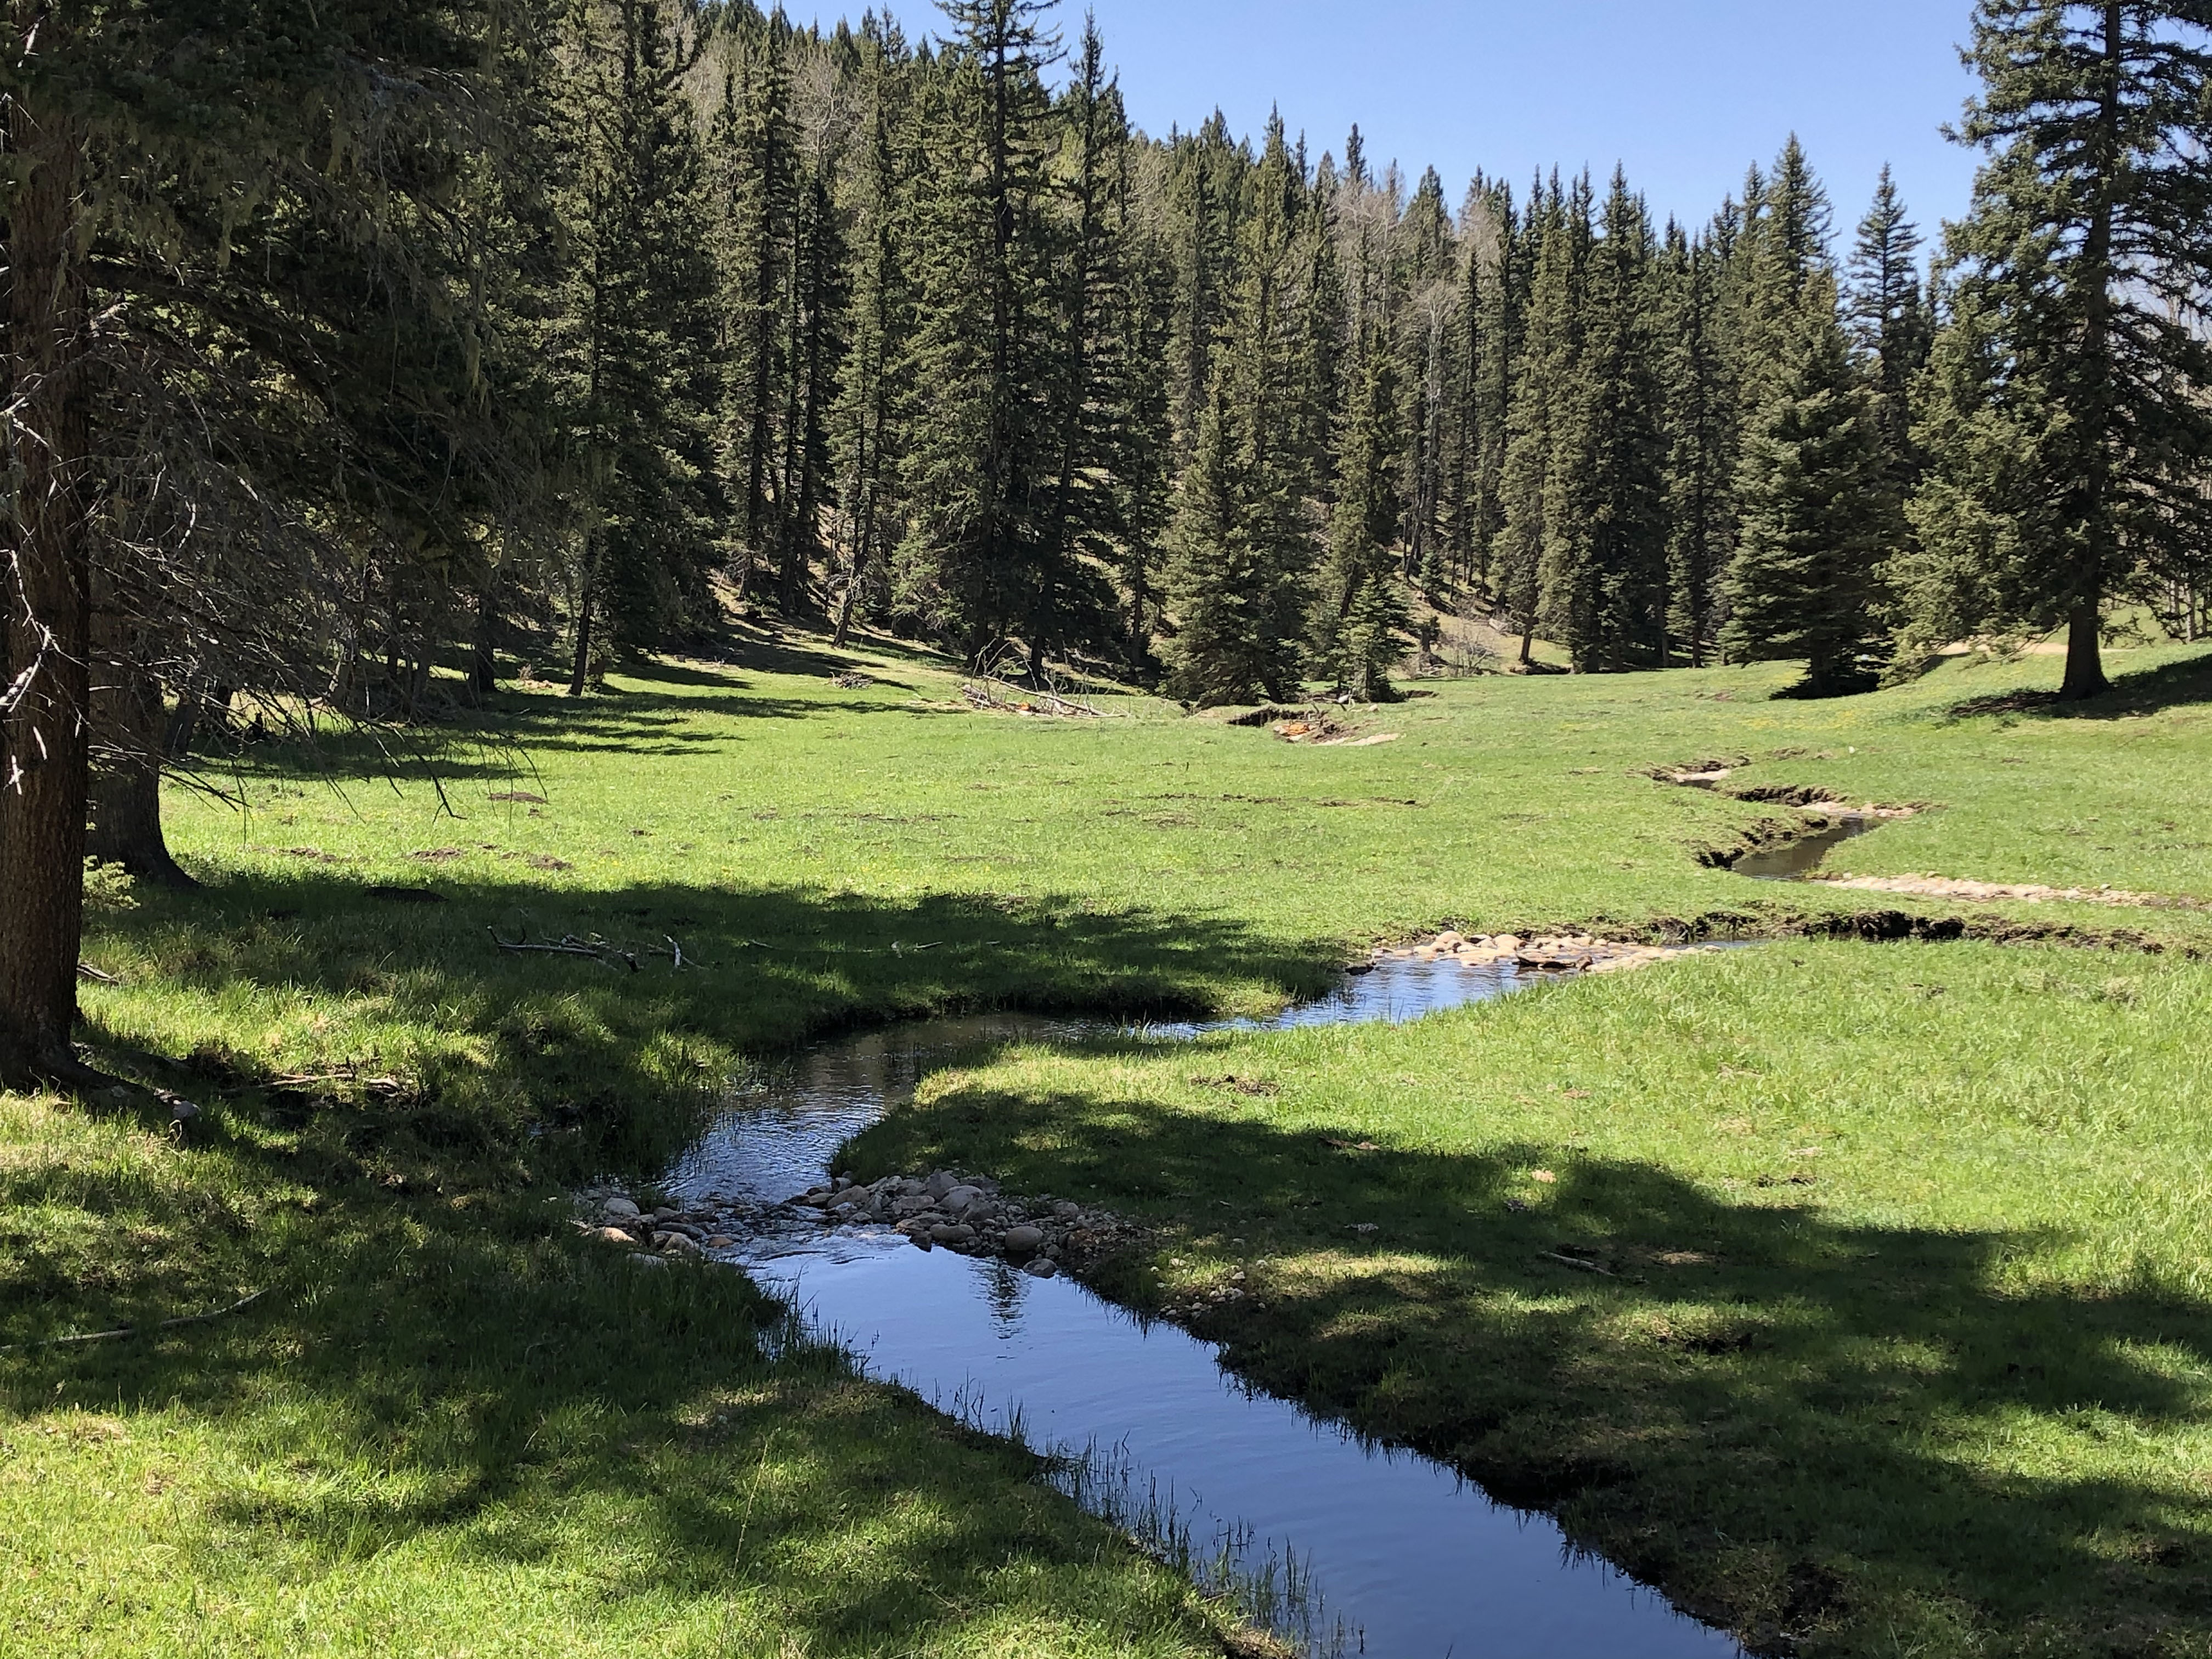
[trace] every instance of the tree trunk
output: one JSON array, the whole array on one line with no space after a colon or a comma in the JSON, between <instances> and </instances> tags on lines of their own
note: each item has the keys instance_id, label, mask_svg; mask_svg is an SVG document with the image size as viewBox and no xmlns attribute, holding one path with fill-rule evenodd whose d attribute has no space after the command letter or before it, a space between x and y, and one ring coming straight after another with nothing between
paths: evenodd
<instances>
[{"instance_id":1,"label":"tree trunk","mask_svg":"<svg viewBox=\"0 0 2212 1659\"><path fill-rule=\"evenodd\" d=\"M89 771L89 594L85 472L91 437L83 370L88 333L76 210L82 142L75 123L60 109L33 109L20 90L9 106L9 143L21 180L6 228L9 283L6 370L11 384L17 514L12 575L5 580L5 661L12 674L0 700L0 895L5 895L7 926L0 930L0 1083L24 1087L40 1079L83 1084L94 1077L72 1053ZM52 35L69 27L32 0L19 0L12 9L10 50L27 53L41 28L40 51L66 50Z\"/></svg>"},{"instance_id":2,"label":"tree trunk","mask_svg":"<svg viewBox=\"0 0 2212 1659\"><path fill-rule=\"evenodd\" d=\"M2101 607L2093 600L2077 605L2069 614L2068 644L2065 669L2059 696L2062 701L2073 702L2096 696L2110 688L2101 664Z\"/></svg>"},{"instance_id":3,"label":"tree trunk","mask_svg":"<svg viewBox=\"0 0 2212 1659\"><path fill-rule=\"evenodd\" d=\"M87 855L94 860L119 866L134 876L173 888L191 889L199 884L176 864L165 842L160 795L165 721L161 696L151 676L133 662L116 661L102 665L104 684L94 689L92 703L95 731L103 753L91 779Z\"/></svg>"},{"instance_id":4,"label":"tree trunk","mask_svg":"<svg viewBox=\"0 0 2212 1659\"><path fill-rule=\"evenodd\" d=\"M583 564L582 590L572 673L566 694L571 697L582 697L587 690L593 630L594 594L597 582L596 562L596 532L586 532L591 535Z\"/></svg>"},{"instance_id":5,"label":"tree trunk","mask_svg":"<svg viewBox=\"0 0 2212 1659\"><path fill-rule=\"evenodd\" d=\"M472 649L471 687L478 697L489 696L496 688L496 652L501 621L496 598L499 574L495 569L487 572L478 590Z\"/></svg>"}]
</instances>

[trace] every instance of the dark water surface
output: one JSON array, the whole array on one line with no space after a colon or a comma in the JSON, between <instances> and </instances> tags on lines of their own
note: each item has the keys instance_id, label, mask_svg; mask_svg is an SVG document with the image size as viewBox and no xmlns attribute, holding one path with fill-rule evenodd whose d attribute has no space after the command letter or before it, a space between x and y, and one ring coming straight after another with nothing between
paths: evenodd
<instances>
[{"instance_id":1,"label":"dark water surface","mask_svg":"<svg viewBox=\"0 0 2212 1659\"><path fill-rule=\"evenodd\" d=\"M1819 867L1834 847L1881 827L1889 820L1868 815L1852 814L1835 817L1826 828L1811 830L1781 846L1743 854L1729 866L1735 873L1758 879L1776 880L1803 879Z\"/></svg>"},{"instance_id":2,"label":"dark water surface","mask_svg":"<svg viewBox=\"0 0 2212 1659\"><path fill-rule=\"evenodd\" d=\"M880 1377L896 1381L972 1422L1074 1458L1065 1483L1078 1498L1251 1608L1310 1651L1418 1659L1655 1659L1741 1654L1733 1640L1686 1617L1604 1562L1576 1552L1550 1519L1498 1505L1441 1463L1363 1443L1342 1426L1244 1385L1220 1365L1214 1347L1169 1324L1143 1322L1067 1279L1036 1279L995 1261L914 1249L893 1232L796 1221L771 1224L722 1255L795 1303ZM674 1169L666 1185L688 1201L714 1194L775 1202L822 1181L840 1145L908 1097L924 1073L1009 1042L1066 1042L1133 1033L1115 1023L996 1014L907 1024L848 1037L806 1051L731 1112ZM1166 1044L1216 1030L1403 1019L1504 994L1542 975L1511 967L1389 961L1327 996L1267 1020L1158 1024L1133 1034Z\"/></svg>"}]
</instances>

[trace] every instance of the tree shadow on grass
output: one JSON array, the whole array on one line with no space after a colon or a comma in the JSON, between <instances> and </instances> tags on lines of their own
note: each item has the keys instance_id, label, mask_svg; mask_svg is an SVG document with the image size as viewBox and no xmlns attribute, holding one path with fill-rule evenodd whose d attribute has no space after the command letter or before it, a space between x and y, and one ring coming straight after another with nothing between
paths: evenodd
<instances>
[{"instance_id":1,"label":"tree shadow on grass","mask_svg":"<svg viewBox=\"0 0 2212 1659\"><path fill-rule=\"evenodd\" d=\"M547 1565L549 1604L584 1582L586 1621L606 1595L734 1598L818 1653L958 1643L962 1631L1036 1628L1037 1651L1086 1632L1093 1648L1187 1653L1203 1648L1187 1588L1126 1553L1039 1486L1035 1462L852 1376L838 1358L805 1351L764 1359L757 1335L776 1316L736 1273L643 1267L574 1233L549 1184L612 1169L649 1176L706 1123L734 1066L830 1027L972 1006L1191 1011L1225 981L1285 991L1318 988L1335 951L1272 945L1229 925L1163 915L1088 915L1071 902L936 895L905 902L655 884L561 900L523 884L458 884L449 904L394 908L317 872L144 900L100 920L94 948L130 965L126 988L87 988L95 1052L195 1094L209 1109L185 1146L113 1150L65 1133L42 1140L0 1126L0 1340L16 1343L201 1311L264 1288L263 1301L208 1324L112 1343L0 1352L0 1401L18 1418L71 1407L160 1421L131 1431L157 1443L180 1421L208 1425L214 1449L185 1456L194 1521L146 1541L199 1608L258 1600L381 1575L393 1605L427 1605L466 1630L477 1565L509 1596L514 1571ZM639 969L501 951L485 931L527 908L543 932L598 933L636 946L679 932L700 969L643 956ZM285 1073L259 1039L267 1022L348 1020L324 1059ZM93 1479L71 1467L49 1486L58 1495ZM337 1629L352 1615L341 1592L325 1614Z\"/></svg>"},{"instance_id":2,"label":"tree shadow on grass","mask_svg":"<svg viewBox=\"0 0 2212 1659\"><path fill-rule=\"evenodd\" d=\"M198 1007L240 998L295 1018L343 1023L348 1049L290 1084L267 1055L226 1029L182 1031L164 1042L176 1065L136 1057L175 1088L271 1088L267 1109L321 1124L333 1164L379 1160L407 1182L514 1182L525 1168L571 1181L608 1168L653 1173L688 1141L744 1058L787 1048L830 1029L994 1007L1170 1016L1207 1012L1224 984L1260 1000L1314 994L1330 983L1343 958L1334 943L1267 941L1227 921L1147 911L1095 913L1077 899L933 893L900 901L787 887L723 888L662 883L569 892L443 866L436 878L441 904L398 904L320 870L242 877L184 896L158 894L97 921L88 954L124 971L132 989L86 992L100 1048L100 1011L176 1000ZM599 958L506 947L572 939L605 942Z\"/></svg>"},{"instance_id":3,"label":"tree shadow on grass","mask_svg":"<svg viewBox=\"0 0 2212 1659\"><path fill-rule=\"evenodd\" d=\"M830 692L818 698L762 693L740 677L655 661L626 676L650 689L623 685L581 700L498 695L484 706L435 725L326 726L310 738L245 741L213 733L200 745L200 767L215 776L232 769L251 775L330 782L509 780L527 775L531 752L615 753L664 757L700 753L743 738L746 724L765 720L842 720L862 714L941 718L956 712L865 692Z\"/></svg>"},{"instance_id":4,"label":"tree shadow on grass","mask_svg":"<svg viewBox=\"0 0 2212 1659\"><path fill-rule=\"evenodd\" d=\"M1578 1158L1555 1146L1501 1145L1478 1156L1361 1148L1358 1131L1288 1133L1249 1113L1186 1112L1109 1093L1007 1089L979 1074L892 1116L854 1143L858 1173L955 1166L1155 1218L1203 1249L1250 1263L1256 1308L1230 1303L1194 1316L1240 1376L1375 1436L1447 1460L1510 1503L1554 1510L1577 1539L1772 1650L1824 1636L1846 1653L1965 1606L1988 1651L2017 1651L2039 1630L2067 1653L2129 1653L2212 1612L2212 1497L2170 1463L2203 1421L2202 1369L2212 1364L2212 1306L2154 1284L2125 1292L2000 1290L2000 1265L2039 1244L2025 1235L1838 1224L1802 1204L1729 1201L1653 1164ZM1163 1290L1133 1261L1106 1269L1105 1288L1139 1308L1160 1306ZM2167 1444L2129 1463L2100 1449L2149 1435Z\"/></svg>"},{"instance_id":5,"label":"tree shadow on grass","mask_svg":"<svg viewBox=\"0 0 2212 1659\"><path fill-rule=\"evenodd\" d=\"M207 1326L125 1341L0 1353L0 1408L10 1418L67 1423L70 1408L94 1413L94 1451L59 1465L15 1543L36 1557L60 1547L91 1571L46 1592L45 1616L72 1626L94 1607L118 1651L191 1635L210 1651L243 1650L252 1632L225 1616L274 1597L320 1637L416 1624L461 1644L599 1645L594 1626L629 1597L656 1600L672 1626L763 1619L814 1653L886 1651L894 1642L957 1644L964 1630L1034 1618L1040 1631L1148 1632L1171 1652L1200 1649L1187 1595L1042 1489L1033 1458L970 1436L912 1401L858 1381L842 1357L799 1346L763 1357L777 1316L735 1272L638 1265L573 1235L559 1212L517 1202L464 1206L427 1195L398 1199L359 1182L329 1188L312 1219L264 1220L198 1264L209 1280L257 1279L270 1293L250 1309ZM205 1192L128 1180L76 1194L101 1234L137 1236L210 1224ZM97 1542L65 1528L78 1493L118 1478L100 1443L134 1441L188 1500L106 1506ZM298 1182L297 1160L267 1141L185 1153L208 1185L242 1189ZM18 1162L0 1171L0 1214L25 1200L33 1174ZM112 1583L149 1572L167 1589L105 1603ZM172 1293L206 1297L212 1291L172 1262ZM19 1256L22 1242L0 1231L0 1253Z\"/></svg>"},{"instance_id":6,"label":"tree shadow on grass","mask_svg":"<svg viewBox=\"0 0 2212 1659\"><path fill-rule=\"evenodd\" d=\"M2106 720L2149 715L2176 707L2212 702L2212 652L2113 677L2110 690L2096 697L2077 702L2062 702L2055 690L2021 690L1965 700L1942 710L1944 719L1960 720L1984 715L2031 715L2042 719Z\"/></svg>"}]
</instances>

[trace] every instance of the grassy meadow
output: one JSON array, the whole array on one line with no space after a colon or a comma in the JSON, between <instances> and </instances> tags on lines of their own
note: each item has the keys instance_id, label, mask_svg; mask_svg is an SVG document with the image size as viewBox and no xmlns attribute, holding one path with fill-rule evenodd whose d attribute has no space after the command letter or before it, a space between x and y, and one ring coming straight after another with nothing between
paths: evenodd
<instances>
[{"instance_id":1,"label":"grassy meadow","mask_svg":"<svg viewBox=\"0 0 2212 1659\"><path fill-rule=\"evenodd\" d=\"M1093 1192L1160 1228L1158 1252L1115 1264L1109 1288L1139 1305L1182 1308L1234 1266L1260 1293L1191 1316L1255 1378L1451 1459L1771 1649L1836 1654L2212 1654L2203 1032L2212 1027L2212 910L1956 902L1752 882L1699 861L1787 832L1784 808L1654 781L1650 768L1739 762L1728 787L1931 807L1838 851L1840 867L2212 896L2212 654L2170 648L2118 654L2118 690L2084 709L2050 706L2057 660L1948 664L1913 686L1830 704L1772 700L1787 668L1431 683L1407 703L1346 711L1347 744L1318 748L1110 692L1092 720L971 711L946 664L878 641L836 655L801 636L748 638L726 661L644 664L581 705L526 687L398 746L250 744L207 774L246 807L176 789L171 837L199 893L95 882L83 1006L99 1056L207 1106L189 1140L40 1097L0 1096L0 1342L19 1345L263 1299L225 1318L127 1340L0 1351L0 1517L22 1566L0 1582L0 1637L86 1653L1199 1654L1246 1642L1193 1592L1042 1487L1026 1453L976 1438L800 1340L735 1274L637 1269L568 1236L565 1188L596 1173L650 1176L751 1060L839 1025L963 1008L1258 1009L1316 989L1370 945L1440 927L1778 937L1781 945L1548 989L1412 1026L1210 1039L1207 1052L1020 1051L950 1074L854 1149L870 1169L947 1161L1054 1193ZM636 968L500 948L568 934L633 951ZM1962 942L1872 944L1808 935L1920 932ZM1273 1090L1246 1096L1193 1080L1233 1072Z\"/></svg>"}]
</instances>

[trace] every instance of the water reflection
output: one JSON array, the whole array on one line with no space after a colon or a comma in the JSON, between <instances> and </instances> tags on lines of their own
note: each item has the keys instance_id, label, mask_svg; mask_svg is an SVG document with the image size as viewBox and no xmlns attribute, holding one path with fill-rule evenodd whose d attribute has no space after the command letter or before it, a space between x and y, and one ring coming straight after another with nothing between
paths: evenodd
<instances>
[{"instance_id":1,"label":"water reflection","mask_svg":"<svg viewBox=\"0 0 2212 1659\"><path fill-rule=\"evenodd\" d=\"M909 1249L893 1233L770 1219L727 1255L854 1351L871 1369L977 1424L1066 1455L1060 1479L1071 1493L1317 1656L1340 1652L1432 1659L1724 1656L1741 1652L1730 1639L1689 1620L1602 1561L1576 1552L1550 1519L1498 1506L1440 1463L1364 1443L1342 1427L1248 1387L1222 1369L1212 1347L1173 1326L1143 1322L1068 1279L1035 1280L995 1262ZM1507 994L1531 978L1508 964L1470 968L1451 961L1385 963L1322 998L1267 1019L1127 1026L1012 1013L933 1021L860 1034L805 1051L734 1109L673 1170L667 1185L688 1200L713 1194L773 1204L820 1181L842 1143L905 1099L927 1071L1012 1041L1071 1042L1102 1036L1172 1042L1215 1030L1403 1019Z\"/></svg>"},{"instance_id":2,"label":"water reflection","mask_svg":"<svg viewBox=\"0 0 2212 1659\"><path fill-rule=\"evenodd\" d=\"M1798 880L1812 873L1836 846L1879 828L1887 820L1869 815L1852 814L1834 817L1826 828L1809 830L1790 842L1776 847L1747 852L1736 859L1729 867L1735 873L1760 880Z\"/></svg>"}]
</instances>

